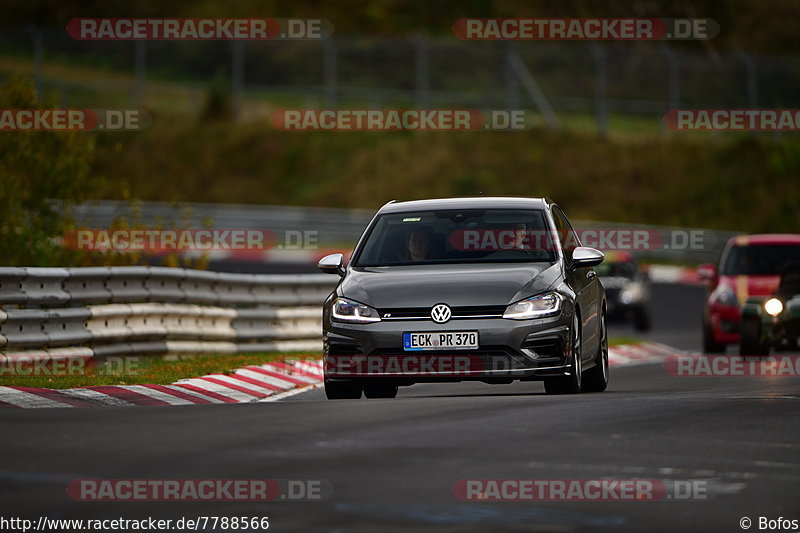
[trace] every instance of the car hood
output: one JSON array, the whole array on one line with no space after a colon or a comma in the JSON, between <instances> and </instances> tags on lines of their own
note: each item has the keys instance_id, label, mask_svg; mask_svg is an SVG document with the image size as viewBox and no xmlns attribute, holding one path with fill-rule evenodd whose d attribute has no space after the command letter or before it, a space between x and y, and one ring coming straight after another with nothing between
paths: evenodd
<instances>
[{"instance_id":1,"label":"car hood","mask_svg":"<svg viewBox=\"0 0 800 533\"><path fill-rule=\"evenodd\" d=\"M780 283L780 275L738 275L734 276L728 275L721 275L719 282L720 285L725 284L733 289L740 304L743 304L749 297L766 297L772 295L777 289Z\"/></svg>"},{"instance_id":2,"label":"car hood","mask_svg":"<svg viewBox=\"0 0 800 533\"><path fill-rule=\"evenodd\" d=\"M351 268L339 288L340 295L377 308L426 307L441 303L457 306L504 305L545 291L553 287L560 278L560 266L556 263L527 263L515 264L427 265L381 267Z\"/></svg>"}]
</instances>

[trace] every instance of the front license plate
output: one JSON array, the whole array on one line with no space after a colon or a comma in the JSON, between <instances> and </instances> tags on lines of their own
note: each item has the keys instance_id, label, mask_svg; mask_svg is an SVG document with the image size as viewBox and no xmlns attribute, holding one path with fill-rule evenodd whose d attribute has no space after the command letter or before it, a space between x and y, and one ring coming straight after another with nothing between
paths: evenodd
<instances>
[{"instance_id":1,"label":"front license plate","mask_svg":"<svg viewBox=\"0 0 800 533\"><path fill-rule=\"evenodd\" d=\"M405 351L438 350L449 349L463 350L478 348L478 331L459 331L457 332L438 332L416 333L403 333L403 343Z\"/></svg>"}]
</instances>

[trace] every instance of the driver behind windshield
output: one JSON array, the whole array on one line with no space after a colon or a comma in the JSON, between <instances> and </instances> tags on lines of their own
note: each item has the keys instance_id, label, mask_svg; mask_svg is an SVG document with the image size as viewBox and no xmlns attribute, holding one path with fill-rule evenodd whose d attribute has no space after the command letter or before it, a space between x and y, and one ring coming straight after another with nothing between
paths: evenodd
<instances>
[{"instance_id":1,"label":"driver behind windshield","mask_svg":"<svg viewBox=\"0 0 800 533\"><path fill-rule=\"evenodd\" d=\"M406 255L405 259L412 261L422 261L429 258L429 251L433 237L433 232L430 228L425 226L417 229L411 232L408 237L405 251Z\"/></svg>"}]
</instances>

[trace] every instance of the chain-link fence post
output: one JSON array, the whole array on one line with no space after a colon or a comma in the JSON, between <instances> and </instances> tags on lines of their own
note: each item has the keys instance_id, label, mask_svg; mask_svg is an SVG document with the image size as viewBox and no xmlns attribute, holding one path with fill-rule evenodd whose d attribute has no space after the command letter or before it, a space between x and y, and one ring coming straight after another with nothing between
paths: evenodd
<instances>
[{"instance_id":1,"label":"chain-link fence post","mask_svg":"<svg viewBox=\"0 0 800 533\"><path fill-rule=\"evenodd\" d=\"M245 41L241 40L232 40L232 49L231 88L231 101L232 111L234 119L238 119L242 110L244 87L244 51Z\"/></svg>"},{"instance_id":2,"label":"chain-link fence post","mask_svg":"<svg viewBox=\"0 0 800 533\"><path fill-rule=\"evenodd\" d=\"M415 34L412 38L415 54L415 70L416 92L416 104L418 108L423 109L430 107L430 87L429 64L428 48L427 43L421 35Z\"/></svg>"},{"instance_id":3,"label":"chain-link fence post","mask_svg":"<svg viewBox=\"0 0 800 533\"><path fill-rule=\"evenodd\" d=\"M135 72L134 95L134 100L135 104L139 109L145 106L146 82L146 41L137 39L134 43L134 68Z\"/></svg>"},{"instance_id":4,"label":"chain-link fence post","mask_svg":"<svg viewBox=\"0 0 800 533\"><path fill-rule=\"evenodd\" d=\"M38 96L41 97L42 85L42 72L43 50L43 42L42 33L40 29L34 25L30 25L27 29L31 37L33 50L34 70L34 82L36 91Z\"/></svg>"},{"instance_id":5,"label":"chain-link fence post","mask_svg":"<svg viewBox=\"0 0 800 533\"><path fill-rule=\"evenodd\" d=\"M504 69L503 76L504 74L506 104L506 108L510 110L519 109L518 82L517 75L514 68L512 59L514 55L513 43L507 42L504 47L504 62L503 60Z\"/></svg>"},{"instance_id":6,"label":"chain-link fence post","mask_svg":"<svg viewBox=\"0 0 800 533\"><path fill-rule=\"evenodd\" d=\"M595 105L598 135L605 138L608 134L609 123L608 113L607 90L607 73L606 54L604 48L600 45L594 42L590 42L589 45L594 58L595 70Z\"/></svg>"},{"instance_id":7,"label":"chain-link fence post","mask_svg":"<svg viewBox=\"0 0 800 533\"><path fill-rule=\"evenodd\" d=\"M324 74L324 107L329 109L337 107L337 96L338 90L337 83L337 55L336 46L332 36L322 41L323 46Z\"/></svg>"}]
</instances>

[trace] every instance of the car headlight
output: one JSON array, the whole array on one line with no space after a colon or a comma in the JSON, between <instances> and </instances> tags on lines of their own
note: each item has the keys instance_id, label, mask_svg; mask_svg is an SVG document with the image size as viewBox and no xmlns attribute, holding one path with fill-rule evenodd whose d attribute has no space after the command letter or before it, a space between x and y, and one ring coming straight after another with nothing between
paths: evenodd
<instances>
[{"instance_id":1,"label":"car headlight","mask_svg":"<svg viewBox=\"0 0 800 533\"><path fill-rule=\"evenodd\" d=\"M332 314L334 319L343 322L362 323L377 322L381 320L377 311L373 308L355 301L344 298L336 298L332 307Z\"/></svg>"},{"instance_id":2,"label":"car headlight","mask_svg":"<svg viewBox=\"0 0 800 533\"><path fill-rule=\"evenodd\" d=\"M625 304L629 304L637 302L641 299L642 295L642 287L640 283L636 282L632 282L627 285L620 295L620 301Z\"/></svg>"},{"instance_id":3,"label":"car headlight","mask_svg":"<svg viewBox=\"0 0 800 533\"><path fill-rule=\"evenodd\" d=\"M770 316L775 317L779 315L783 310L783 304L779 299L775 298L771 298L764 303L764 309Z\"/></svg>"},{"instance_id":4,"label":"car headlight","mask_svg":"<svg viewBox=\"0 0 800 533\"><path fill-rule=\"evenodd\" d=\"M519 320L525 319L538 318L558 315L561 309L562 297L557 293L552 292L539 295L522 300L509 305L503 314L503 318Z\"/></svg>"},{"instance_id":5,"label":"car headlight","mask_svg":"<svg viewBox=\"0 0 800 533\"><path fill-rule=\"evenodd\" d=\"M712 301L719 304L729 306L734 306L738 307L739 303L733 290L729 285L719 285L713 292L711 296Z\"/></svg>"}]
</instances>

